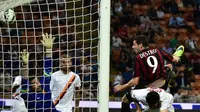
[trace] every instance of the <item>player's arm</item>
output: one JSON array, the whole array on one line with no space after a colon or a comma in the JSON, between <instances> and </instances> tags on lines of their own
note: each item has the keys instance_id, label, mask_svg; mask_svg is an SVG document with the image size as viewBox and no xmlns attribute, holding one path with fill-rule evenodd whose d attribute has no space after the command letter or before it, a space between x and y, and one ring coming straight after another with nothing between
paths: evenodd
<instances>
[{"instance_id":1,"label":"player's arm","mask_svg":"<svg viewBox=\"0 0 200 112\"><path fill-rule=\"evenodd\" d=\"M17 76L17 78L16 76L12 86L12 91L13 95L11 96L15 97L19 95L20 93L17 92L17 89L20 87L22 79L21 80L21 76Z\"/></svg>"},{"instance_id":2,"label":"player's arm","mask_svg":"<svg viewBox=\"0 0 200 112\"><path fill-rule=\"evenodd\" d=\"M127 83L123 85L117 85L114 87L114 91L116 92L121 91L123 91L133 86L138 85L142 72L141 74L141 68L138 61L136 60L135 64L135 68L134 71L135 69L134 77L135 78L133 78Z\"/></svg>"},{"instance_id":3,"label":"player's arm","mask_svg":"<svg viewBox=\"0 0 200 112\"><path fill-rule=\"evenodd\" d=\"M42 35L43 39L42 38L41 42L45 48L45 60L44 64L45 68L44 73L45 76L50 76L52 73L52 49L55 38L54 36L53 38L51 34L46 34L48 33Z\"/></svg>"},{"instance_id":4,"label":"player's arm","mask_svg":"<svg viewBox=\"0 0 200 112\"><path fill-rule=\"evenodd\" d=\"M19 89L20 85L13 85L12 88L12 92L15 92L17 89L18 87Z\"/></svg>"},{"instance_id":5,"label":"player's arm","mask_svg":"<svg viewBox=\"0 0 200 112\"><path fill-rule=\"evenodd\" d=\"M56 83L56 81L53 74L51 76L50 85L51 97L53 101L58 97L56 96L55 96L54 92L55 94L55 92L54 88Z\"/></svg>"},{"instance_id":6,"label":"player's arm","mask_svg":"<svg viewBox=\"0 0 200 112\"><path fill-rule=\"evenodd\" d=\"M75 81L75 86L77 91L76 92L76 96L78 96L79 98L80 94L81 90L80 92L81 82L80 78L77 74Z\"/></svg>"},{"instance_id":7,"label":"player's arm","mask_svg":"<svg viewBox=\"0 0 200 112\"><path fill-rule=\"evenodd\" d=\"M123 91L129 88L138 84L139 83L139 79L141 78L138 77L134 77L136 78L133 78L127 83L123 85L116 85L114 88L115 93L116 92L121 91Z\"/></svg>"},{"instance_id":8,"label":"player's arm","mask_svg":"<svg viewBox=\"0 0 200 112\"><path fill-rule=\"evenodd\" d=\"M51 75L50 86L50 90L53 91L55 82L55 80L53 76L54 75Z\"/></svg>"},{"instance_id":9,"label":"player's arm","mask_svg":"<svg viewBox=\"0 0 200 112\"><path fill-rule=\"evenodd\" d=\"M53 44L55 39L56 38L51 36L53 35L46 33L44 34L42 34L43 40L41 40L41 43L44 45L45 49L45 53L47 58L51 58L52 56L52 52Z\"/></svg>"},{"instance_id":10,"label":"player's arm","mask_svg":"<svg viewBox=\"0 0 200 112\"><path fill-rule=\"evenodd\" d=\"M28 76L28 69L29 55L30 55L27 51L26 49L22 49L24 50L20 53L21 61L22 59L21 68L21 74L23 78L27 78Z\"/></svg>"},{"instance_id":11,"label":"player's arm","mask_svg":"<svg viewBox=\"0 0 200 112\"><path fill-rule=\"evenodd\" d=\"M79 76L77 74L75 81L76 91L75 92L76 98L74 99L75 101L75 108L74 108L76 112L76 109L78 109L79 105L79 103L81 95L81 88L80 90L81 85L81 81Z\"/></svg>"},{"instance_id":12,"label":"player's arm","mask_svg":"<svg viewBox=\"0 0 200 112\"><path fill-rule=\"evenodd\" d=\"M79 76L77 75L76 74L75 85L78 89L79 88L81 87L81 81Z\"/></svg>"},{"instance_id":13,"label":"player's arm","mask_svg":"<svg viewBox=\"0 0 200 112\"><path fill-rule=\"evenodd\" d=\"M21 80L22 82L21 76L17 76L17 78L16 76L12 86L12 91L15 92L17 88L21 85Z\"/></svg>"}]
</instances>

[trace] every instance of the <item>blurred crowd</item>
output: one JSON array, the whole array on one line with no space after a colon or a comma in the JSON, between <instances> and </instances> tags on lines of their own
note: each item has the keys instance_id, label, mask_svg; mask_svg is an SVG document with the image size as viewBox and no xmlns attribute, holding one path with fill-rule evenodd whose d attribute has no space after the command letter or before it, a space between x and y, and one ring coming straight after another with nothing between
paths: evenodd
<instances>
[{"instance_id":1,"label":"blurred crowd","mask_svg":"<svg viewBox=\"0 0 200 112\"><path fill-rule=\"evenodd\" d=\"M14 8L15 13L17 21L12 24L1 24L0 31L0 72L0 98L5 98L7 94L10 99L11 91L11 87L13 80L16 76L20 75L20 69L21 65L20 60L20 53L23 49L27 49L30 54L29 69L29 76L34 76L39 77L43 75L44 61L45 56L44 49L40 41L42 38L42 34L45 33L52 34L56 38L53 47L53 71L59 70L59 62L61 54L67 54L72 57L73 66L73 71L80 75L81 80L83 86L81 90L83 90L85 99L89 99L96 98L97 88L97 71L98 67L97 58L98 34L97 26L98 22L98 12L97 8L98 4L95 0L91 2L87 0L81 1L49 0L39 0L36 2L30 4L32 5L27 5L21 6Z\"/></svg>"},{"instance_id":2,"label":"blurred crowd","mask_svg":"<svg viewBox=\"0 0 200 112\"><path fill-rule=\"evenodd\" d=\"M174 95L175 102L200 102L200 83L198 82L200 79L200 45L200 0L112 0L111 3L111 54L111 68L112 66L111 76L112 78L110 83L111 87L110 92L111 96L117 101L122 94L120 93L114 94L112 88L114 85L128 82L132 77L134 71L133 67L135 54L132 50L132 38L137 35L145 35L149 41L149 48L158 48L162 49L168 53L173 54L178 45L185 45L185 52L178 64L174 65L174 69L176 77L176 80L170 83L170 85L167 91Z\"/></svg>"}]
</instances>

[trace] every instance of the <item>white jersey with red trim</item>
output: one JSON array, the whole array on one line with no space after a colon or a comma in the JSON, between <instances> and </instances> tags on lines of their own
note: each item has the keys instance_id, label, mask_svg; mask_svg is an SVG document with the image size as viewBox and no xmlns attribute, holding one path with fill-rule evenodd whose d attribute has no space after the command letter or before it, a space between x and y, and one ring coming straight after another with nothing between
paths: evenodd
<instances>
[{"instance_id":1,"label":"white jersey with red trim","mask_svg":"<svg viewBox=\"0 0 200 112\"><path fill-rule=\"evenodd\" d=\"M149 92L154 91L158 93L160 97L161 105L160 109L155 110L152 112L163 110L167 109L170 112L174 112L174 109L172 105L173 101L173 96L170 94L166 92L164 92L166 91L160 88L147 88L143 89L131 90L131 97L137 100L143 104L144 106L144 108L145 112L148 111L150 111L149 107L146 101L146 97Z\"/></svg>"},{"instance_id":2,"label":"white jersey with red trim","mask_svg":"<svg viewBox=\"0 0 200 112\"><path fill-rule=\"evenodd\" d=\"M52 100L55 101L60 94L63 90L63 89L66 85L72 76L75 75L75 79L71 85L67 90L67 91L63 97L56 106L56 109L62 112L69 112L66 110L71 110L72 106L72 101L74 93L76 87L80 87L81 85L80 77L76 74L72 72L68 73L69 74L65 74L60 70L58 71L53 73L51 77L50 85L50 89L52 93Z\"/></svg>"}]
</instances>

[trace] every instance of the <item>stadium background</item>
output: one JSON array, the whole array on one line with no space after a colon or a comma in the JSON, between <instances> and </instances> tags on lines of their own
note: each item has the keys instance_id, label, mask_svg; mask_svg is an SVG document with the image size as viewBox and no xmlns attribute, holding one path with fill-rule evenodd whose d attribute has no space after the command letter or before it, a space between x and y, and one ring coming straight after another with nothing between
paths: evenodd
<instances>
[{"instance_id":1,"label":"stadium background","mask_svg":"<svg viewBox=\"0 0 200 112\"><path fill-rule=\"evenodd\" d=\"M175 65L175 70L178 77L170 89L173 95L177 95L176 103L199 103L200 101L200 62L200 55L199 51L200 39L200 0L112 0L111 3L111 54L110 93L110 101L119 101L123 93L114 94L111 86L121 81L126 82L132 78L134 54L131 49L131 39L136 35L144 34L148 36L150 45L149 47L152 48L158 47L163 49L168 53L172 54L177 46L182 43L185 46L186 50L179 64ZM23 22L18 24L21 29L20 33L16 33L16 25L9 25L13 29L8 33L6 29L2 30L1 44L1 50L4 51L1 55L1 68L7 67L8 71L12 68L9 59L3 59L4 55L8 55L9 48L6 44L10 43L9 38L2 38L10 36L13 37L11 43L14 43L18 41L15 37L20 36L22 37L20 41L21 45L28 43L30 44L35 42L32 30L33 27L40 27L37 21L32 22L28 16L24 18L20 13L22 11L19 7L14 10L18 12L17 19L22 18L27 20L26 25L25 25L28 30L23 29ZM80 32L83 30L88 31L97 28L97 21L98 17L97 10L98 7L97 0L91 0L94 2L88 2L85 0L84 7L92 5L92 10L88 8L81 9L77 9L75 15L69 13L68 18L79 14L83 11L85 15L84 19L77 17L75 21L78 23L91 21L95 21L93 23L82 26L76 26L76 32ZM43 29L35 30L37 39L37 44L41 38L41 31L57 33L58 29L49 29L49 23L53 22L48 19L49 15L44 13L43 17L45 25ZM85 40L93 38L92 45L97 45L97 37L98 33L95 29L95 31L85 33L77 34L76 37L81 40L84 34ZM8 84L4 91L2 92L9 96L9 87L10 79L1 80L1 85ZM172 16L177 17L183 22L183 24L169 25ZM87 94L89 95L88 99L96 100L96 86ZM60 28L61 36L65 37L66 31L64 25ZM40 19L41 17L36 14L32 16L36 19ZM96 66L96 56L93 59L94 69ZM88 44L91 44L90 40L84 42L86 48ZM24 8L24 12L30 12L30 8ZM76 2L76 7L81 7L81 3ZM97 50L95 47L91 52L95 54ZM68 4L67 8L72 9L72 4ZM83 43L81 42L78 44L81 49ZM92 19L86 14L91 14L92 11ZM45 11L45 4L41 10ZM37 51L34 49L30 49L30 51ZM61 41L65 42L68 41L64 39ZM69 29L70 33L74 31ZM28 42L26 36L29 36ZM62 11L59 13L63 16ZM95 76L94 80L98 81ZM57 27L55 23L53 27ZM90 38L91 32L92 34L92 38ZM196 43L196 47L192 45ZM113 112L117 110L109 110ZM58 65L55 61L55 66ZM157 12L163 12L163 16L161 13ZM65 18L60 16L61 19ZM23 45L20 49L24 48ZM64 49L67 46L63 46ZM86 52L86 54L90 52ZM175 93L179 92L179 94Z\"/></svg>"},{"instance_id":2,"label":"stadium background","mask_svg":"<svg viewBox=\"0 0 200 112\"><path fill-rule=\"evenodd\" d=\"M153 48L157 47L162 49L170 54L172 54L177 47L181 44L185 46L185 52L182 58L180 63L174 65L174 70L177 76L175 81L171 83L171 87L168 90L176 97L174 102L185 103L200 103L200 98L199 94L200 90L200 55L199 51L200 39L200 31L199 27L200 17L200 0L139 0L111 0L112 7L111 12L111 64L111 86L117 84L121 81L126 82L131 79L132 75L134 58L134 54L131 47L132 43L131 39L136 35L146 35L149 40L149 47ZM111 100L119 100L117 97L122 95L124 93L113 94L112 88L110 91L111 95Z\"/></svg>"},{"instance_id":3,"label":"stadium background","mask_svg":"<svg viewBox=\"0 0 200 112\"><path fill-rule=\"evenodd\" d=\"M200 82L199 84L200 78L200 25L200 0L135 0L112 0L111 3L111 54L111 79L110 86L111 84L110 95L111 95L110 100L113 101L121 101L118 97L123 95L123 91L122 93L113 94L112 86L120 83L121 82L126 82L131 79L133 71L133 66L134 54L131 49L132 43L131 39L136 35L146 35L149 40L149 48L160 48L171 54L175 51L176 47L181 44L185 46L185 52L182 58L180 63L174 65L174 69L177 76L175 81L171 85L168 91L173 94L175 99L174 102L177 103L189 103L191 104L200 102ZM192 109L193 110L200 109L199 107L196 108L186 109L187 112ZM176 110L181 112L184 110Z\"/></svg>"}]
</instances>

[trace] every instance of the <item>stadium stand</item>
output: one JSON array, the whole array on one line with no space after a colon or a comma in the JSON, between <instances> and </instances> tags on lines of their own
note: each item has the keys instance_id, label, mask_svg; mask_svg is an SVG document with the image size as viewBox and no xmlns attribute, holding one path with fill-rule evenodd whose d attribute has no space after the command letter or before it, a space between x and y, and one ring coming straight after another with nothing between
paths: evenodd
<instances>
[{"instance_id":1,"label":"stadium stand","mask_svg":"<svg viewBox=\"0 0 200 112\"><path fill-rule=\"evenodd\" d=\"M198 12L200 12L200 0L187 1L189 0L125 0L112 0L112 6L111 35L111 56L115 57L111 59L111 78L111 84L121 81L122 82L130 78L132 74L127 71L132 71L133 66L134 54L131 47L132 43L131 39L136 35L146 35L148 38L150 43L149 46L151 48L159 47L167 51L171 49L175 50L177 46L181 44L185 46L186 50L182 58L180 63L175 65L175 72L177 77L173 85L169 88L169 92L173 94L176 99L175 102L184 103L182 102L195 103L200 102L200 82L199 84L200 76L200 55L199 51L200 39L200 30L199 23L200 17ZM111 87L110 91L112 100L118 100L122 93L114 94ZM112 45L117 43L116 38L121 41L117 41L120 43L117 49ZM171 21L175 26L169 27L170 19L172 17ZM123 31L119 30L126 26ZM154 25L155 21L159 25ZM155 31L154 28L157 28L158 32ZM165 13L162 17L161 12ZM167 40L170 44L165 43ZM160 31L164 31L161 34ZM169 45L168 47L165 45Z\"/></svg>"}]
</instances>

